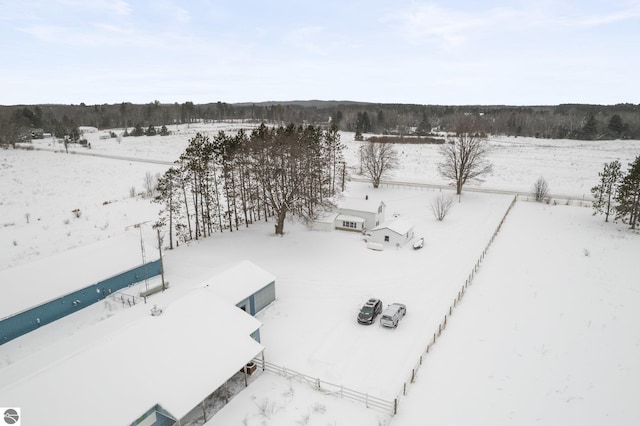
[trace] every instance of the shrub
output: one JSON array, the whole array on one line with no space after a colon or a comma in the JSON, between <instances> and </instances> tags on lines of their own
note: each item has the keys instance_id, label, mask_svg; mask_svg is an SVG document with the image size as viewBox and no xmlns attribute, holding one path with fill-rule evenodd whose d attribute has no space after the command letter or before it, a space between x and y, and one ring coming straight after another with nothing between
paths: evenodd
<instances>
[{"instance_id":1,"label":"shrub","mask_svg":"<svg viewBox=\"0 0 640 426\"><path fill-rule=\"evenodd\" d=\"M442 221L445 218L453 203L453 198L449 196L446 196L440 193L437 198L431 202L431 206L434 216L438 221Z\"/></svg>"},{"instance_id":2,"label":"shrub","mask_svg":"<svg viewBox=\"0 0 640 426\"><path fill-rule=\"evenodd\" d=\"M549 189L546 180L541 176L535 183L533 189L533 195L536 202L541 202L548 198ZM547 204L549 203L547 200Z\"/></svg>"}]
</instances>

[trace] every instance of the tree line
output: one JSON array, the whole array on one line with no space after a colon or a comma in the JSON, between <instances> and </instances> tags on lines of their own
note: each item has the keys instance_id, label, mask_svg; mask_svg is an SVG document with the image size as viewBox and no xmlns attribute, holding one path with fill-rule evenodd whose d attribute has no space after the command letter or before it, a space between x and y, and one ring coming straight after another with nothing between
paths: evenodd
<instances>
[{"instance_id":1,"label":"tree line","mask_svg":"<svg viewBox=\"0 0 640 426\"><path fill-rule=\"evenodd\" d=\"M257 221L275 218L275 235L283 235L286 216L293 215L312 221L321 209L332 207L332 197L344 187L346 170L343 155L343 147L336 127L324 129L313 125L303 126L293 125L270 127L263 124L248 134L242 129L235 134L218 133L214 138L200 132L190 139L187 147L175 164L158 179L155 201L162 206L157 225L168 232L170 249L182 242L204 238L215 232L233 231Z\"/></svg>"},{"instance_id":2,"label":"tree line","mask_svg":"<svg viewBox=\"0 0 640 426\"><path fill-rule=\"evenodd\" d=\"M190 102L166 104L156 101L146 104L129 103L94 105L56 105L0 106L0 143L6 144L22 138L26 139L38 129L61 138L72 133L79 126L93 126L101 129L130 128L190 123L196 121L233 120L266 121L280 124L291 123L326 126L332 125L343 131L352 131L361 134L371 133L397 135L428 135L432 130L453 131L457 116L461 114L473 115L481 121L486 133L545 138L596 139L640 139L640 105L629 104L607 105L566 104L554 106L453 106L317 101L230 104L223 102L196 104Z\"/></svg>"}]
</instances>

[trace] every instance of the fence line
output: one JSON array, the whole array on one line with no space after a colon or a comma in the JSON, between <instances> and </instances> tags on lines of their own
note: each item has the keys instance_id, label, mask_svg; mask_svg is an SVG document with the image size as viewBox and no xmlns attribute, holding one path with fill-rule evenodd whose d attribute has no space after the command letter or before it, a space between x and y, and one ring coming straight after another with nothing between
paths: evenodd
<instances>
[{"instance_id":1,"label":"fence line","mask_svg":"<svg viewBox=\"0 0 640 426\"><path fill-rule=\"evenodd\" d=\"M453 300L449 308L444 315L442 320L437 329L433 334L428 343L425 349L412 369L408 379L404 382L400 394L403 396L407 394L408 385L414 383L419 369L432 348L446 328L448 319L452 314L466 292L467 288L472 284L473 280L480 268L481 264L485 257L490 247L494 241L502 227L508 215L519 197L516 195L510 204L493 234L468 276L464 283ZM397 411L397 404L398 398L396 398L396 413Z\"/></svg>"},{"instance_id":2,"label":"fence line","mask_svg":"<svg viewBox=\"0 0 640 426\"><path fill-rule=\"evenodd\" d=\"M252 361L257 364L262 370L274 373L287 378L293 378L301 382L306 383L312 388L325 394L338 396L341 398L346 399L360 403L364 403L366 407L380 410L393 415L397 414L398 401L397 398L393 400L387 400L348 388L341 385L337 385L296 371L288 368L275 365L260 358L256 358Z\"/></svg>"},{"instance_id":3,"label":"fence line","mask_svg":"<svg viewBox=\"0 0 640 426\"><path fill-rule=\"evenodd\" d=\"M443 184L434 184L413 182L391 181L381 181L379 185L382 188L394 188L410 190L419 190L435 192L440 192L443 190L456 190L451 185ZM547 204L558 205L567 205L583 207L592 207L593 199L589 196L583 195L582 197L574 195L560 194L549 194L543 202ZM536 201L534 196L526 192L503 189L484 188L476 187L465 187L465 192L474 192L494 194L511 195L516 196L521 201ZM370 179L364 178L352 178L350 180L358 182L370 182Z\"/></svg>"},{"instance_id":4,"label":"fence line","mask_svg":"<svg viewBox=\"0 0 640 426\"><path fill-rule=\"evenodd\" d=\"M138 303L146 303L146 300L142 298L119 291L106 295L106 297L112 299L114 302L121 303L123 307L130 307L134 306Z\"/></svg>"}]
</instances>

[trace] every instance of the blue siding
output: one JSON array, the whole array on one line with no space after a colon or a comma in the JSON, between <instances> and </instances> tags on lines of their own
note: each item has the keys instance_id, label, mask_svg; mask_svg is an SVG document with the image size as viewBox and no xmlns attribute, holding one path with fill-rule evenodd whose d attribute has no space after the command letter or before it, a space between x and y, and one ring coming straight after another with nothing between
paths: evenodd
<instances>
[{"instance_id":1,"label":"blue siding","mask_svg":"<svg viewBox=\"0 0 640 426\"><path fill-rule=\"evenodd\" d=\"M29 309L5 318L0 321L0 345L68 315L99 301L110 294L139 281L155 276L160 274L161 270L160 259L132 269L113 277Z\"/></svg>"},{"instance_id":2,"label":"blue siding","mask_svg":"<svg viewBox=\"0 0 640 426\"><path fill-rule=\"evenodd\" d=\"M258 312L259 312L275 300L275 282L271 282L253 295L252 294L252 299L254 310L253 315Z\"/></svg>"},{"instance_id":3,"label":"blue siding","mask_svg":"<svg viewBox=\"0 0 640 426\"><path fill-rule=\"evenodd\" d=\"M129 426L137 426L142 422L148 417L155 412L156 416L156 420L153 424L153 426L172 426L177 423L173 416L160 406L157 404L150 409L143 415Z\"/></svg>"},{"instance_id":4,"label":"blue siding","mask_svg":"<svg viewBox=\"0 0 640 426\"><path fill-rule=\"evenodd\" d=\"M251 334L251 337L259 343L260 343L260 330L258 329Z\"/></svg>"}]
</instances>

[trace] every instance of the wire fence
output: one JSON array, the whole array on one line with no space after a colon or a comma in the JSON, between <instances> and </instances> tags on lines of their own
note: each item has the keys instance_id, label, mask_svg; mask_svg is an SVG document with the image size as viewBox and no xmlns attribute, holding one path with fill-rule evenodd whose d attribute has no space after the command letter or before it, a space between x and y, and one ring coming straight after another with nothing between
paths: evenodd
<instances>
[{"instance_id":1,"label":"wire fence","mask_svg":"<svg viewBox=\"0 0 640 426\"><path fill-rule=\"evenodd\" d=\"M449 307L438 327L431 337L425 349L422 353L406 379L403 383L402 388L397 397L392 400L387 400L380 398L339 385L333 384L288 368L276 365L259 358L253 360L263 371L268 371L288 378L292 378L307 384L315 390L364 404L367 408L373 408L394 415L398 413L399 405L399 398L406 395L410 384L415 382L419 370L427 356L446 328L448 319L453 313L465 294L479 270L482 262L500 231L508 215L518 199L517 194L511 202L489 241L473 267L467 278Z\"/></svg>"},{"instance_id":2,"label":"wire fence","mask_svg":"<svg viewBox=\"0 0 640 426\"><path fill-rule=\"evenodd\" d=\"M403 396L407 394L408 386L416 381L417 374L425 359L446 328L448 319L453 313L465 294L467 289L472 283L476 275L480 268L482 262L487 254L489 249L500 231L508 215L519 197L515 196L514 197L493 234L464 283L453 300L448 310L444 315L442 320L430 339L425 349L412 369L408 377L404 382L401 391L398 393ZM397 411L397 404L398 398L396 398L396 413Z\"/></svg>"},{"instance_id":3,"label":"wire fence","mask_svg":"<svg viewBox=\"0 0 640 426\"><path fill-rule=\"evenodd\" d=\"M254 361L260 369L277 374L286 378L291 378L307 384L314 389L325 394L337 396L341 398L364 404L368 408L376 409L392 415L397 414L398 403L398 399L391 400L387 400L380 398L339 385L324 381L318 378L307 375L288 368L276 365L259 358L255 358Z\"/></svg>"},{"instance_id":4,"label":"wire fence","mask_svg":"<svg viewBox=\"0 0 640 426\"><path fill-rule=\"evenodd\" d=\"M113 301L117 303L121 303L123 307L130 307L134 306L138 303L145 303L145 299L119 291L108 294L106 297Z\"/></svg>"},{"instance_id":5,"label":"wire fence","mask_svg":"<svg viewBox=\"0 0 640 426\"><path fill-rule=\"evenodd\" d=\"M473 187L465 186L464 192L474 192L517 196L520 201L535 201L553 205L567 205L585 207L592 207L593 197L586 195L548 194L542 201L536 200L534 195L530 193L505 189L478 187ZM438 192L445 190L455 191L455 186L444 184L435 184L411 182L393 181L380 181L380 188L395 188L399 189ZM353 177L351 180L358 182L369 182L371 179Z\"/></svg>"}]
</instances>

